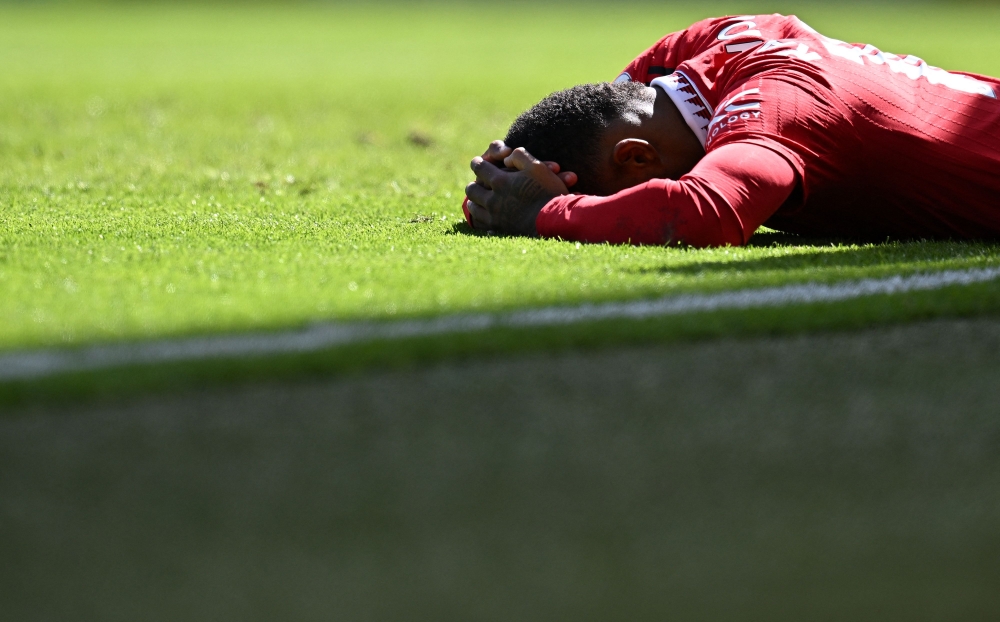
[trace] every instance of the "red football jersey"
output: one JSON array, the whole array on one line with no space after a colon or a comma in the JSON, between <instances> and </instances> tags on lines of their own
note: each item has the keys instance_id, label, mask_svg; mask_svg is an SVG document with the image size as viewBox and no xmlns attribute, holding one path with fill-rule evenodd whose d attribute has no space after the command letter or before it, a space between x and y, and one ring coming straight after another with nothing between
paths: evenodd
<instances>
[{"instance_id":1,"label":"red football jersey","mask_svg":"<svg viewBox=\"0 0 1000 622\"><path fill-rule=\"evenodd\" d=\"M942 70L914 57L884 53L870 45L850 44L821 35L794 16L762 15L709 19L663 38L627 66L618 79L638 81L664 88L709 153L732 143L760 145L784 157L798 176L797 191L765 221L768 226L791 232L874 238L893 237L1000 238L1000 81L990 77Z\"/></svg>"}]
</instances>

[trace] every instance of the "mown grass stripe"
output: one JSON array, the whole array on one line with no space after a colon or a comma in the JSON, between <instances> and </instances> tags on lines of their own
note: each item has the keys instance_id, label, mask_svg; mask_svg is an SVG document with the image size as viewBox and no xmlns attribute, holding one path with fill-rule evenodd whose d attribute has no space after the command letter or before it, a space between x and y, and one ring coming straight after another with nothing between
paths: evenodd
<instances>
[{"instance_id":1,"label":"mown grass stripe","mask_svg":"<svg viewBox=\"0 0 1000 622\"><path fill-rule=\"evenodd\" d=\"M61 373L167 362L316 351L346 344L378 340L389 340L485 330L494 327L534 327L613 319L640 319L681 314L840 301L875 295L890 295L991 281L1000 277L1000 266L980 269L958 270L827 284L813 283L719 293L678 295L653 300L543 308L502 314L462 314L429 319L380 322L330 323L285 332L226 335L95 346L73 349L50 349L13 352L0 356L0 381L22 380L49 376Z\"/></svg>"}]
</instances>

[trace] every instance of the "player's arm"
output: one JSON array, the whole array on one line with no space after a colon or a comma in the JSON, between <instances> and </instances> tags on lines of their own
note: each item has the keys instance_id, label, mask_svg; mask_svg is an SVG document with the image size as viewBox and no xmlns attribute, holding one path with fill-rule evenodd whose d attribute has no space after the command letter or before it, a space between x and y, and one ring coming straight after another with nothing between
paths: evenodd
<instances>
[{"instance_id":1,"label":"player's arm","mask_svg":"<svg viewBox=\"0 0 1000 622\"><path fill-rule=\"evenodd\" d=\"M744 244L758 227L780 208L795 188L798 176L786 159L766 147L747 143L732 143L712 151L703 158L690 173L678 180L656 179L607 197L572 195L555 197L546 204L536 219L536 229L541 236L592 242L647 244L682 243L698 247Z\"/></svg>"},{"instance_id":2,"label":"player's arm","mask_svg":"<svg viewBox=\"0 0 1000 622\"><path fill-rule=\"evenodd\" d=\"M542 164L525 153L509 156L505 162L519 170L515 173L503 172L483 160L473 161L478 181L467 188L474 226L503 232L591 242L646 244L682 243L699 247L744 244L762 223L781 206L793 191L797 182L795 170L782 156L763 146L746 143L732 143L712 151L688 174L678 180L656 179L607 197L568 194L564 184Z\"/></svg>"}]
</instances>

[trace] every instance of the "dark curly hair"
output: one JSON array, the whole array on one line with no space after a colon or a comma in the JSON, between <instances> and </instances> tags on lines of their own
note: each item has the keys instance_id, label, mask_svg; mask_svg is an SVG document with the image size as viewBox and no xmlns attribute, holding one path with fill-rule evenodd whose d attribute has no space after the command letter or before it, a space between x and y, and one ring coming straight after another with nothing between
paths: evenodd
<instances>
[{"instance_id":1,"label":"dark curly hair","mask_svg":"<svg viewBox=\"0 0 1000 622\"><path fill-rule=\"evenodd\" d=\"M648 97L643 84L634 82L584 84L553 93L517 117L509 129L504 142L512 148L523 147L537 159L556 161L563 170L577 173L579 181L573 190L593 194L592 182L595 178L600 156L598 152L599 140L604 130L616 120L622 118Z\"/></svg>"}]
</instances>

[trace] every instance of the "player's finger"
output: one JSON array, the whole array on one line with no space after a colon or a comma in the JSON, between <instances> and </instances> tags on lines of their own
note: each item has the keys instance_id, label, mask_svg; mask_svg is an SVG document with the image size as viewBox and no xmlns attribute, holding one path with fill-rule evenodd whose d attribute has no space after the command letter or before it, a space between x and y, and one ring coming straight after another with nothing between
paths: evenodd
<instances>
[{"instance_id":1,"label":"player's finger","mask_svg":"<svg viewBox=\"0 0 1000 622\"><path fill-rule=\"evenodd\" d=\"M554 173L558 174L560 172L561 168L559 164L555 162L551 161L544 161L543 163Z\"/></svg>"},{"instance_id":2,"label":"player's finger","mask_svg":"<svg viewBox=\"0 0 1000 622\"><path fill-rule=\"evenodd\" d=\"M504 161L505 166L519 170L524 170L531 167L544 166L544 164L529 153L523 147L519 147L512 152Z\"/></svg>"},{"instance_id":3,"label":"player's finger","mask_svg":"<svg viewBox=\"0 0 1000 622\"><path fill-rule=\"evenodd\" d=\"M472 228L478 230L488 230L492 228L492 221L491 216L488 210L476 203L470 200L468 204Z\"/></svg>"},{"instance_id":4,"label":"player's finger","mask_svg":"<svg viewBox=\"0 0 1000 622\"><path fill-rule=\"evenodd\" d=\"M496 140L491 142L487 150L482 156L482 158L494 164L499 164L508 156L512 153L513 149L509 147L501 140Z\"/></svg>"},{"instance_id":5,"label":"player's finger","mask_svg":"<svg viewBox=\"0 0 1000 622\"><path fill-rule=\"evenodd\" d=\"M558 173L557 175L563 182L568 189L575 185L578 181L578 177L576 173L570 171Z\"/></svg>"},{"instance_id":6,"label":"player's finger","mask_svg":"<svg viewBox=\"0 0 1000 622\"><path fill-rule=\"evenodd\" d=\"M477 181L488 188L493 188L496 180L506 174L494 165L480 157L477 157L472 159L471 168L476 175Z\"/></svg>"},{"instance_id":7,"label":"player's finger","mask_svg":"<svg viewBox=\"0 0 1000 622\"><path fill-rule=\"evenodd\" d=\"M466 186L466 195L469 199L470 203L470 212L472 203L478 204L480 207L489 205L493 196L493 191L476 182L473 182Z\"/></svg>"}]
</instances>

